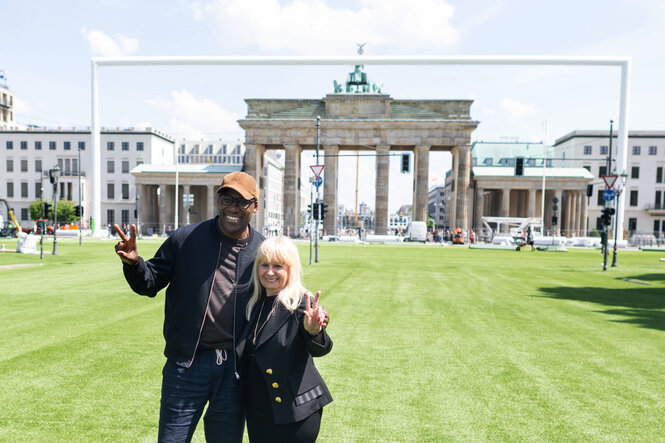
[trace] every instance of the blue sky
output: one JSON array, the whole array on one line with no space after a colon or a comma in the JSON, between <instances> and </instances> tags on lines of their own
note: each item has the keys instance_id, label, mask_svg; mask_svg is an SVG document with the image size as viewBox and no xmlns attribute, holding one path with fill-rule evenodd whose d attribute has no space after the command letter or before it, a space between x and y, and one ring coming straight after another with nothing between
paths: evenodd
<instances>
[{"instance_id":1,"label":"blue sky","mask_svg":"<svg viewBox=\"0 0 665 443\"><path fill-rule=\"evenodd\" d=\"M8 87L17 95L16 119L19 124L86 127L90 125L90 56L221 55L261 55L354 56L357 42L366 42L366 55L492 55L631 56L633 61L628 129L665 130L665 113L660 109L665 100L665 57L660 45L665 39L665 3L658 1L562 1L558 2L508 1L377 0L347 1L207 0L199 1L29 1L3 0L0 9L4 33L0 44L0 69L6 70ZM396 99L473 99L472 118L481 121L473 140L552 141L575 129L608 129L610 119L618 120L620 69L601 67L403 67L367 66L370 80L383 82L384 91ZM100 70L101 126L149 126L181 138L243 138L234 121L246 114L245 98L320 98L333 91L333 80L343 81L352 67L111 67ZM412 176L398 173L397 157L391 169L390 211L412 201ZM340 203L353 207L356 161L340 158ZM374 207L374 164L372 158L361 158L360 198ZM432 184L442 179L451 162L447 154L432 154L430 176ZM308 173L309 157L302 159Z\"/></svg>"}]
</instances>

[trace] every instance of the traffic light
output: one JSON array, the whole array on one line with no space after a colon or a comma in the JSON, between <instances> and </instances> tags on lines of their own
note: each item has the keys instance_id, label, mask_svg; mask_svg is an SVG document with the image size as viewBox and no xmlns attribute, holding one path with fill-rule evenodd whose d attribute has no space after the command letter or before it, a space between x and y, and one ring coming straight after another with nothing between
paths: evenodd
<instances>
[{"instance_id":1,"label":"traffic light","mask_svg":"<svg viewBox=\"0 0 665 443\"><path fill-rule=\"evenodd\" d=\"M75 216L80 218L82 215L82 207L79 205L78 205L74 207L74 210Z\"/></svg>"},{"instance_id":2,"label":"traffic light","mask_svg":"<svg viewBox=\"0 0 665 443\"><path fill-rule=\"evenodd\" d=\"M552 215L552 226L556 226L558 223L558 218L555 214L553 217Z\"/></svg>"},{"instance_id":3,"label":"traffic light","mask_svg":"<svg viewBox=\"0 0 665 443\"><path fill-rule=\"evenodd\" d=\"M319 211L321 218L321 220L324 220L328 211L328 205L322 202L319 203L320 207Z\"/></svg>"},{"instance_id":4,"label":"traffic light","mask_svg":"<svg viewBox=\"0 0 665 443\"><path fill-rule=\"evenodd\" d=\"M611 216L615 214L615 209L610 207L607 207L602 210L601 221L604 226L610 226L612 222L611 220Z\"/></svg>"},{"instance_id":5,"label":"traffic light","mask_svg":"<svg viewBox=\"0 0 665 443\"><path fill-rule=\"evenodd\" d=\"M50 219L51 218L50 216L52 205L49 203L44 203L43 206L43 214L46 219Z\"/></svg>"},{"instance_id":6,"label":"traffic light","mask_svg":"<svg viewBox=\"0 0 665 443\"><path fill-rule=\"evenodd\" d=\"M588 184L587 187L586 196L588 197L592 197L593 195L593 184Z\"/></svg>"},{"instance_id":7,"label":"traffic light","mask_svg":"<svg viewBox=\"0 0 665 443\"><path fill-rule=\"evenodd\" d=\"M318 203L314 203L312 207L313 210L312 215L313 219L318 220L320 220L321 212L321 207L319 203L317 202Z\"/></svg>"},{"instance_id":8,"label":"traffic light","mask_svg":"<svg viewBox=\"0 0 665 443\"><path fill-rule=\"evenodd\" d=\"M307 212L311 217L313 214L312 203L311 205L310 203L307 207Z\"/></svg>"},{"instance_id":9,"label":"traffic light","mask_svg":"<svg viewBox=\"0 0 665 443\"><path fill-rule=\"evenodd\" d=\"M402 153L401 160L401 172L404 173L408 173L410 169L410 154L408 153Z\"/></svg>"},{"instance_id":10,"label":"traffic light","mask_svg":"<svg viewBox=\"0 0 665 443\"><path fill-rule=\"evenodd\" d=\"M136 219L138 218L138 214L136 209L134 209L134 218Z\"/></svg>"},{"instance_id":11,"label":"traffic light","mask_svg":"<svg viewBox=\"0 0 665 443\"><path fill-rule=\"evenodd\" d=\"M516 157L515 160L515 176L523 176L524 174L524 157Z\"/></svg>"}]
</instances>

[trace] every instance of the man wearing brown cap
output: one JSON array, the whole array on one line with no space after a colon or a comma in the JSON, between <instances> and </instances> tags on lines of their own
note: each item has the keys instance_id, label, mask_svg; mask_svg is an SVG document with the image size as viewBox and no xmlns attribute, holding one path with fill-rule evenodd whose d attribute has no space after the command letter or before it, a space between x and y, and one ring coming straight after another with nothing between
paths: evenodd
<instances>
[{"instance_id":1,"label":"man wearing brown cap","mask_svg":"<svg viewBox=\"0 0 665 443\"><path fill-rule=\"evenodd\" d=\"M225 176L217 191L218 215L213 219L179 228L164 242L152 259L145 261L138 255L136 244L136 226L132 225L130 238L125 237L118 225L114 226L121 238L115 249L123 264L124 275L132 290L139 294L153 297L166 286L164 332L166 344L164 353L167 358L163 374L159 429L159 441L190 441L204 408L208 404L204 424L207 441L241 442L244 422L238 399L238 373L234 353L236 336L240 334L245 322L243 313L253 289L252 268L257 249L264 237L249 225L253 214L258 211L258 188L254 178L243 172L235 172Z\"/></svg>"}]
</instances>

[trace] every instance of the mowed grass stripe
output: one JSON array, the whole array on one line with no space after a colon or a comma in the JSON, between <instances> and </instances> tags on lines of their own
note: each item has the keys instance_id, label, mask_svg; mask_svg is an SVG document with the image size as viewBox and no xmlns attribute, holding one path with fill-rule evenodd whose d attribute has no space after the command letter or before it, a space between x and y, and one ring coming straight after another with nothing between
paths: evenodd
<instances>
[{"instance_id":1,"label":"mowed grass stripe","mask_svg":"<svg viewBox=\"0 0 665 443\"><path fill-rule=\"evenodd\" d=\"M597 250L560 253L471 250L459 247L321 244L319 263L308 267L309 244L299 243L309 290L322 289L321 301L331 313L330 333L335 343L332 354L316 361L336 400L325 411L320 441L569 441L663 440L665 370L663 336L665 329L665 279L658 253L620 251L619 267L601 272L602 257ZM153 441L156 435L163 342L161 337L163 294L153 301L133 294L126 285L111 242L85 242L81 249L76 242L59 242L60 256L45 256L45 266L1 270L0 353L0 411L0 441ZM38 257L0 253L0 264L40 262ZM140 241L140 253L149 258L160 243ZM194 441L204 441L201 429Z\"/></svg>"}]
</instances>

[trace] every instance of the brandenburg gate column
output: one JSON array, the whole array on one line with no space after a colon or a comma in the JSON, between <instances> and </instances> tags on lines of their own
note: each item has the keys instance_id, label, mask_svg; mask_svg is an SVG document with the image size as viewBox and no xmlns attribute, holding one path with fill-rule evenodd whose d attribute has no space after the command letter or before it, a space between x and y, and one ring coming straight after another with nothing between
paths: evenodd
<instances>
[{"instance_id":1,"label":"brandenburg gate column","mask_svg":"<svg viewBox=\"0 0 665 443\"><path fill-rule=\"evenodd\" d=\"M324 169L323 173L324 185L324 191L323 200L328 206L328 212L323 224L325 232L329 235L336 235L337 223L337 207L338 161L339 146L335 145L324 146Z\"/></svg>"},{"instance_id":2,"label":"brandenburg gate column","mask_svg":"<svg viewBox=\"0 0 665 443\"><path fill-rule=\"evenodd\" d=\"M300 191L299 187L300 177L300 161L302 149L299 145L294 144L284 145L285 151L285 167L283 179L283 189L284 199L283 204L285 233L294 238L299 236L300 232Z\"/></svg>"},{"instance_id":3,"label":"brandenburg gate column","mask_svg":"<svg viewBox=\"0 0 665 443\"><path fill-rule=\"evenodd\" d=\"M555 196L558 200L557 206L560 208L556 211L558 218L558 225L551 227L557 237L561 235L561 230L563 221L561 216L563 211L562 192L561 190L555 190L554 192Z\"/></svg>"},{"instance_id":4,"label":"brandenburg gate column","mask_svg":"<svg viewBox=\"0 0 665 443\"><path fill-rule=\"evenodd\" d=\"M376 147L376 188L375 201L375 234L387 234L389 182L390 146L384 145Z\"/></svg>"},{"instance_id":5,"label":"brandenburg gate column","mask_svg":"<svg viewBox=\"0 0 665 443\"><path fill-rule=\"evenodd\" d=\"M468 193L472 164L470 154L470 146L467 145L454 147L457 152L457 160L458 164L455 190L456 196L455 227L459 226L465 230L469 229Z\"/></svg>"},{"instance_id":6,"label":"brandenburg gate column","mask_svg":"<svg viewBox=\"0 0 665 443\"><path fill-rule=\"evenodd\" d=\"M483 228L482 219L484 215L484 207L485 201L484 194L485 192L483 188L476 188L475 203L476 204L475 211L475 219L472 228L478 232Z\"/></svg>"},{"instance_id":7,"label":"brandenburg gate column","mask_svg":"<svg viewBox=\"0 0 665 443\"><path fill-rule=\"evenodd\" d=\"M265 146L258 144L245 144L244 170L245 172L255 178L258 186L259 196L258 211L252 216L252 225L258 232L262 233L265 219L264 214L265 203L264 198L265 196L263 180L264 176L264 160ZM288 171L288 159L287 162L287 167L286 171Z\"/></svg>"},{"instance_id":8,"label":"brandenburg gate column","mask_svg":"<svg viewBox=\"0 0 665 443\"><path fill-rule=\"evenodd\" d=\"M216 191L221 184L221 180L219 184L211 185L206 186L207 196L207 201L206 205L207 211L207 218L214 218L218 212L216 199L217 195Z\"/></svg>"},{"instance_id":9,"label":"brandenburg gate column","mask_svg":"<svg viewBox=\"0 0 665 443\"><path fill-rule=\"evenodd\" d=\"M414 172L413 221L427 221L428 197L428 188L429 156L430 146L414 146Z\"/></svg>"}]
</instances>

